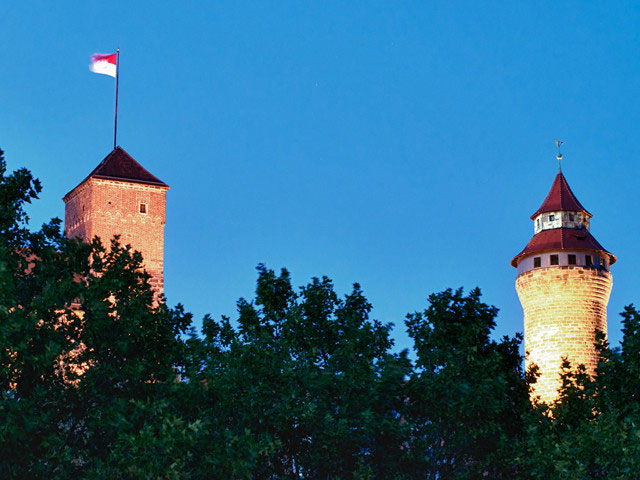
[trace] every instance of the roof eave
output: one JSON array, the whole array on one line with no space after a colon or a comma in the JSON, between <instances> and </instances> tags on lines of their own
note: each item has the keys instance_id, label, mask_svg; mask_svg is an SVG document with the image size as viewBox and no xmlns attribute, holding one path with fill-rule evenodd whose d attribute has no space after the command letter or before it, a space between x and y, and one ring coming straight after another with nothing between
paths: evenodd
<instances>
[{"instance_id":1,"label":"roof eave","mask_svg":"<svg viewBox=\"0 0 640 480\"><path fill-rule=\"evenodd\" d=\"M93 175L84 180L91 178L109 180L122 182L129 183L137 183L162 187L167 189L171 188L167 184L161 181L157 182L153 181L148 181L136 179L132 179L120 177L101 175Z\"/></svg>"},{"instance_id":2,"label":"roof eave","mask_svg":"<svg viewBox=\"0 0 640 480\"><path fill-rule=\"evenodd\" d=\"M74 192L81 186L91 178L92 177L87 177L84 179L77 185L71 190L65 194L62 198L62 200L66 203L67 200L73 192Z\"/></svg>"},{"instance_id":3,"label":"roof eave","mask_svg":"<svg viewBox=\"0 0 640 480\"><path fill-rule=\"evenodd\" d=\"M552 209L540 209L530 216L530 219L533 220L539 215L541 214L555 212L577 212L585 214L590 218L594 216L584 208L580 210L574 210Z\"/></svg>"},{"instance_id":4,"label":"roof eave","mask_svg":"<svg viewBox=\"0 0 640 480\"><path fill-rule=\"evenodd\" d=\"M516 268L521 259L531 256L551 252L566 251L570 251L593 252L602 253L608 255L610 259L610 265L613 265L617 260L616 256L605 250L601 249L572 248L565 249L565 248L557 249L559 248L551 248L547 249L543 249L534 251L526 252L527 253L522 252L515 256L511 261L511 265Z\"/></svg>"}]
</instances>

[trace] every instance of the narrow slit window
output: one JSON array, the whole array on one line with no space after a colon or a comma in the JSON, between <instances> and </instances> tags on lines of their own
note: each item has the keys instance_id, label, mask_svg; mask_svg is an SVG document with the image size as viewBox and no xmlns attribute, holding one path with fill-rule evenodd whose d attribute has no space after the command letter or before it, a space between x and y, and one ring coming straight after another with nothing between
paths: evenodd
<instances>
[{"instance_id":1,"label":"narrow slit window","mask_svg":"<svg viewBox=\"0 0 640 480\"><path fill-rule=\"evenodd\" d=\"M585 258L585 262L586 266L592 266L592 259L591 255L586 255Z\"/></svg>"},{"instance_id":2,"label":"narrow slit window","mask_svg":"<svg viewBox=\"0 0 640 480\"><path fill-rule=\"evenodd\" d=\"M537 268L541 267L541 257L534 257L534 268Z\"/></svg>"},{"instance_id":3,"label":"narrow slit window","mask_svg":"<svg viewBox=\"0 0 640 480\"><path fill-rule=\"evenodd\" d=\"M569 214L569 219L570 221L574 221L574 216L571 214Z\"/></svg>"},{"instance_id":4,"label":"narrow slit window","mask_svg":"<svg viewBox=\"0 0 640 480\"><path fill-rule=\"evenodd\" d=\"M571 265L576 265L576 255L574 254L569 254L568 257L568 264Z\"/></svg>"},{"instance_id":5,"label":"narrow slit window","mask_svg":"<svg viewBox=\"0 0 640 480\"><path fill-rule=\"evenodd\" d=\"M559 265L559 257L556 253L556 255L550 255L550 265Z\"/></svg>"},{"instance_id":6,"label":"narrow slit window","mask_svg":"<svg viewBox=\"0 0 640 480\"><path fill-rule=\"evenodd\" d=\"M142 214L146 214L147 212L147 205L144 203L140 203L139 212Z\"/></svg>"},{"instance_id":7,"label":"narrow slit window","mask_svg":"<svg viewBox=\"0 0 640 480\"><path fill-rule=\"evenodd\" d=\"M549 221L552 222L555 220L555 216L553 215L549 215Z\"/></svg>"}]
</instances>

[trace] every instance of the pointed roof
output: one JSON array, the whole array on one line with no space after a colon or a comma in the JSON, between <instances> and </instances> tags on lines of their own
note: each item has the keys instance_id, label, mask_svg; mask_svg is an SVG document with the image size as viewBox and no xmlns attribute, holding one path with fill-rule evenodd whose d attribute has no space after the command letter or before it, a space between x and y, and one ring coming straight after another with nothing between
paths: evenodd
<instances>
[{"instance_id":1,"label":"pointed roof","mask_svg":"<svg viewBox=\"0 0 640 480\"><path fill-rule=\"evenodd\" d=\"M85 179L96 178L124 181L169 187L163 182L149 172L135 160L123 149L118 145L113 151L106 156L103 160Z\"/></svg>"},{"instance_id":2,"label":"pointed roof","mask_svg":"<svg viewBox=\"0 0 640 480\"><path fill-rule=\"evenodd\" d=\"M586 228L557 228L555 229L543 230L533 236L524 249L517 255L511 261L512 266L516 267L520 259L531 254L549 251L569 250L588 251L594 251L603 253L609 255L611 264L616 263L616 257L605 249L591 234Z\"/></svg>"},{"instance_id":3,"label":"pointed roof","mask_svg":"<svg viewBox=\"0 0 640 480\"><path fill-rule=\"evenodd\" d=\"M542 213L558 211L578 211L583 212L590 216L592 216L579 202L571 190L562 172L559 172L556 177L549 193L540 207L530 218L533 219L538 215Z\"/></svg>"}]
</instances>

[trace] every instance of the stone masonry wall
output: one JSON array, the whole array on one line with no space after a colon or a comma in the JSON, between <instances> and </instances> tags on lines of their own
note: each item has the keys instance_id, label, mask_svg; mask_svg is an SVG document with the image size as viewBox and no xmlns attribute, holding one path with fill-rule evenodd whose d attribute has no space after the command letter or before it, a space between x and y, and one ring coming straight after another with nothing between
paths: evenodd
<instances>
[{"instance_id":1,"label":"stone masonry wall","mask_svg":"<svg viewBox=\"0 0 640 480\"><path fill-rule=\"evenodd\" d=\"M516 287L524 312L524 322L525 350L529 353L526 363L527 369L532 362L540 368L540 376L534 388L534 396L539 395L542 401L549 403L556 399L560 381L559 374L562 356L568 357L573 367L583 363L590 374L594 373L598 360L595 348L595 329L607 332L606 310L612 286L612 275L601 268L588 267L562 266L536 269L517 276Z\"/></svg>"},{"instance_id":2,"label":"stone masonry wall","mask_svg":"<svg viewBox=\"0 0 640 480\"><path fill-rule=\"evenodd\" d=\"M89 178L79 186L65 198L65 232L68 237L80 237L89 242L94 236L100 237L104 245L108 246L113 235L119 234L121 243L131 245L143 255L145 268L152 276L150 283L158 294L163 293L163 270L164 228L166 220L166 193L167 187L163 187L136 183ZM140 203L145 205L146 213L140 213Z\"/></svg>"},{"instance_id":3,"label":"stone masonry wall","mask_svg":"<svg viewBox=\"0 0 640 480\"><path fill-rule=\"evenodd\" d=\"M65 198L65 217L64 228L65 234L68 238L79 237L86 241L90 239L89 229L91 205L91 182L83 182Z\"/></svg>"}]
</instances>

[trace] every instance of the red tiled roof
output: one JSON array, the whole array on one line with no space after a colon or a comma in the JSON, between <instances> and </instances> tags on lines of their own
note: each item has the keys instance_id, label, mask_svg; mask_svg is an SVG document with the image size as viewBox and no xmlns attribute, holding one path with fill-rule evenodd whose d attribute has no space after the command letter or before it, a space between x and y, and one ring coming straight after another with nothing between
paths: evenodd
<instances>
[{"instance_id":1,"label":"red tiled roof","mask_svg":"<svg viewBox=\"0 0 640 480\"><path fill-rule=\"evenodd\" d=\"M556 177L549 193L540 207L530 218L533 219L538 215L542 213L558 211L577 211L584 212L590 216L592 216L579 202L571 190L566 180L561 172L559 172Z\"/></svg>"},{"instance_id":2,"label":"red tiled roof","mask_svg":"<svg viewBox=\"0 0 640 480\"><path fill-rule=\"evenodd\" d=\"M104 159L86 178L99 178L130 181L139 183L143 183L162 186L168 186L163 182L149 172L128 154L125 150L118 146L109 154Z\"/></svg>"},{"instance_id":3,"label":"red tiled roof","mask_svg":"<svg viewBox=\"0 0 640 480\"><path fill-rule=\"evenodd\" d=\"M522 257L535 253L547 251L570 250L585 250L603 252L610 256L610 264L615 263L616 257L604 249L588 230L584 229L558 228L541 231L534 235L525 248L510 261L515 268Z\"/></svg>"}]
</instances>

